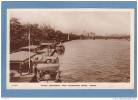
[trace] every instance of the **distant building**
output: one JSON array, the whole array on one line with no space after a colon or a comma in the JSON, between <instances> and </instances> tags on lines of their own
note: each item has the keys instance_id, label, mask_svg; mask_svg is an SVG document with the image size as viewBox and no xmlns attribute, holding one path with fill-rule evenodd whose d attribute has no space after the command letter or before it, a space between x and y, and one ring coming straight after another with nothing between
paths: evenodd
<instances>
[{"instance_id":1,"label":"distant building","mask_svg":"<svg viewBox=\"0 0 138 100\"><path fill-rule=\"evenodd\" d=\"M92 32L88 34L90 35L89 36L93 38L94 36L95 38L96 34Z\"/></svg>"},{"instance_id":2,"label":"distant building","mask_svg":"<svg viewBox=\"0 0 138 100\"><path fill-rule=\"evenodd\" d=\"M89 34L88 32L87 38L92 39L90 38L95 38L96 34L92 32L90 32Z\"/></svg>"}]
</instances>

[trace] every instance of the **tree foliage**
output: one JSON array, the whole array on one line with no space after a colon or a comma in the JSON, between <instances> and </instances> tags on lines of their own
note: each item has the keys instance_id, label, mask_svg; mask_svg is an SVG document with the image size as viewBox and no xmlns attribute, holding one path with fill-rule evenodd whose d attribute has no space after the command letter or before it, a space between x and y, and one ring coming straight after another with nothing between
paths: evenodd
<instances>
[{"instance_id":1,"label":"tree foliage","mask_svg":"<svg viewBox=\"0 0 138 100\"><path fill-rule=\"evenodd\" d=\"M18 20L20 19L15 18L11 18L10 21L10 50L13 51L17 50L21 47L26 46L29 44L28 35L29 37L29 31L30 33L30 37L31 45L37 45L41 42L49 42L47 41L51 42L54 41L58 42L61 41L66 41L68 36L67 33L64 33L59 30L56 30L49 25L43 24L44 25L32 24L23 24ZM71 39L76 39L78 38L77 35L75 35L71 34Z\"/></svg>"}]
</instances>

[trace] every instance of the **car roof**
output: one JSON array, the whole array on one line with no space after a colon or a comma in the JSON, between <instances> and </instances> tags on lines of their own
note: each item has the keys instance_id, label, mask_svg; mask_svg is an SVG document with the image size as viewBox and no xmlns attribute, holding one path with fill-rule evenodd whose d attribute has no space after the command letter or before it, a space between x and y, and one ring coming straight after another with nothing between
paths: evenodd
<instances>
[{"instance_id":1,"label":"car roof","mask_svg":"<svg viewBox=\"0 0 138 100\"><path fill-rule=\"evenodd\" d=\"M41 46L33 45L29 45L31 46L21 47L20 50L27 49L31 48L29 49L35 49L40 47Z\"/></svg>"},{"instance_id":2,"label":"car roof","mask_svg":"<svg viewBox=\"0 0 138 100\"><path fill-rule=\"evenodd\" d=\"M59 57L57 56L47 56L46 59L57 59Z\"/></svg>"},{"instance_id":3,"label":"car roof","mask_svg":"<svg viewBox=\"0 0 138 100\"><path fill-rule=\"evenodd\" d=\"M10 61L24 61L28 59L30 58L28 57L31 57L35 55L36 55L36 53L30 52L30 53L27 51L19 51L17 52L11 53L10 56Z\"/></svg>"}]
</instances>

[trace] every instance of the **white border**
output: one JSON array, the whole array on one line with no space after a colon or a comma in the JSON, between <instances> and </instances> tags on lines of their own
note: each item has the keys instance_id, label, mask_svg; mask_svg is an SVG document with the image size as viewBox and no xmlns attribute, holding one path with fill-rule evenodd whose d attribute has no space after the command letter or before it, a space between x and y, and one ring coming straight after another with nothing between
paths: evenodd
<instances>
[{"instance_id":1,"label":"white border","mask_svg":"<svg viewBox=\"0 0 138 100\"><path fill-rule=\"evenodd\" d=\"M90 9L86 8L79 8L75 9L8 9L7 12L7 79L6 81L7 85L7 89L133 89L134 87L134 9L100 9L94 8ZM131 40L130 48L131 46L130 53L130 83L124 83L126 82L119 83L107 82L101 83L93 82L77 83L45 83L47 84L43 83L11 83L7 80L9 80L9 64L10 50L9 46L10 42L9 43L10 38L9 31L10 30L9 27L10 11L14 11L16 10L21 10L19 11L30 10L35 10L56 11L109 11L116 12L114 11L121 12L128 12L128 10L131 14L131 37L130 42ZM71 85L85 85L83 86L69 86ZM59 86L49 86L51 85L61 85ZM63 86L63 85L67 85L68 86ZM88 86L85 86L86 85Z\"/></svg>"}]
</instances>

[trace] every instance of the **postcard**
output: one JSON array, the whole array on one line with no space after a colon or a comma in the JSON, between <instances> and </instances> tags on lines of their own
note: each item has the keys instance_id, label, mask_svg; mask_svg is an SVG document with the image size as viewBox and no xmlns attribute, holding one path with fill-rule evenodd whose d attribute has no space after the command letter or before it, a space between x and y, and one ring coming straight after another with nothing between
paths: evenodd
<instances>
[{"instance_id":1,"label":"postcard","mask_svg":"<svg viewBox=\"0 0 138 100\"><path fill-rule=\"evenodd\" d=\"M75 90L79 91L94 90L98 91L107 90L107 91L120 89L124 90L131 90L135 89L135 45L135 13L135 9L129 8L105 8L83 7L65 8L48 7L46 6L41 8L35 7L22 7L21 9L17 7L10 7L6 9L6 35L6 49L5 53L6 57L5 84L7 90L27 91L48 90L52 91L57 90L62 90L71 91ZM55 2L44 2L52 4ZM31 2L34 3L41 3L43 2ZM16 3L22 4L22 2L18 2Z\"/></svg>"}]
</instances>

